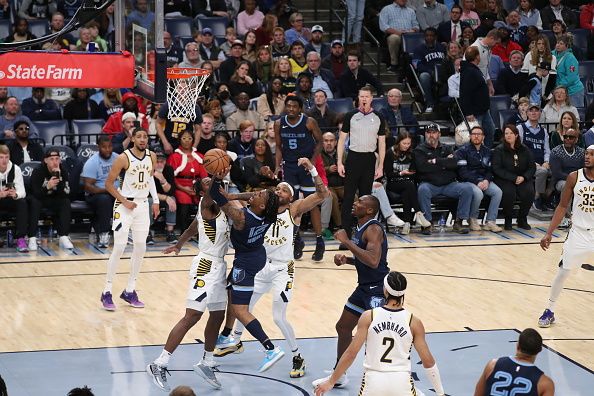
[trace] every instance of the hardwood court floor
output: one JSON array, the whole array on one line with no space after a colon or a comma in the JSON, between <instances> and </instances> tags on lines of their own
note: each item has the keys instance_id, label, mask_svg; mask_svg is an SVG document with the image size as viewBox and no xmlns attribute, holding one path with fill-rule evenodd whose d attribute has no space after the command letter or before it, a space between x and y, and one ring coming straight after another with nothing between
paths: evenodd
<instances>
[{"instance_id":1,"label":"hardwood court floor","mask_svg":"<svg viewBox=\"0 0 594 396\"><path fill-rule=\"evenodd\" d=\"M55 248L51 257L41 252L24 257L0 259L0 297L2 312L0 316L0 352L120 346L163 345L170 329L183 314L189 267L192 256L198 252L195 245L189 244L180 257L161 256L157 247L148 251L138 283L138 291L147 308L138 310L124 305L117 297L126 284L129 259L122 259L114 284L117 312L107 312L100 309L99 297L104 283L104 272L109 251L99 251L80 241L75 241L77 255L65 254ZM561 250L564 232L558 232L551 249L545 254L538 245L542 232L536 229L523 235L512 232L497 236L488 232L463 237L448 233L425 238L416 233L403 238L390 236L389 264L391 268L405 273L409 282L405 303L408 309L423 320L428 332L474 329L499 329L535 327L537 319L544 309ZM334 324L356 282L354 267L336 267L332 260L334 252L328 250L322 263L314 263L309 260L311 252L306 251L303 259L297 262L295 290L288 314L298 337L335 336ZM548 346L590 369L594 369L594 272L578 270L567 281L556 310L557 322L552 328L539 330ZM255 315L262 320L265 329L273 338L282 337L271 318L270 297L265 297L256 308ZM200 322L188 335L184 343L203 337L203 326ZM328 249L336 249L336 243L328 243ZM229 266L233 257L228 256Z\"/></svg>"}]
</instances>

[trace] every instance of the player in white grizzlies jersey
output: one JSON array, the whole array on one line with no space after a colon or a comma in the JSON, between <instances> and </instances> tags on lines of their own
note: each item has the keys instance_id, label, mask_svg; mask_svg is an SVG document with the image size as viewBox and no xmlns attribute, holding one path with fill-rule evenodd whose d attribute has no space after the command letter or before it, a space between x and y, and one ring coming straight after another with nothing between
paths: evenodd
<instances>
[{"instance_id":1,"label":"player in white grizzlies jersey","mask_svg":"<svg viewBox=\"0 0 594 396\"><path fill-rule=\"evenodd\" d=\"M148 143L148 132L142 129L134 129L132 133L131 141L133 147L126 150L116 158L105 182L107 191L115 198L113 216L114 246L107 264L107 272L105 288L101 296L101 301L104 309L112 311L116 308L112 298L112 285L117 265L127 245L129 229L132 231L133 245L133 250L131 258L131 269L127 285L120 297L134 308L143 308L144 304L139 299L135 289L136 280L139 273L146 248L146 239L150 227L148 195L152 197L153 217L157 217L159 213L159 201L154 181L153 173L156 162L156 155L147 149ZM114 182L120 176L119 190L115 188Z\"/></svg>"},{"instance_id":2,"label":"player in white grizzlies jersey","mask_svg":"<svg viewBox=\"0 0 594 396\"><path fill-rule=\"evenodd\" d=\"M293 202L294 191L291 185L286 182L280 183L276 188L275 192L279 198L279 208L276 222L270 227L265 235L264 242L267 258L265 266L255 277L254 292L251 298L249 308L251 312L258 300L267 292L271 292L273 301L272 307L274 320L288 342L293 354L293 366L290 372L290 377L295 378L302 377L305 373L305 362L299 352L294 331L286 316L287 306L291 298L294 285L294 274L293 249L295 230L299 228L301 216L321 204L329 194L328 190L319 176L315 168L307 158L300 158L298 162L299 166L303 166L311 175L315 184L315 193L303 199L299 199ZM243 349L240 339L244 326L237 321L233 336L215 352L215 356L223 356ZM235 321L228 313L226 327L223 332L223 336L228 336Z\"/></svg>"},{"instance_id":3,"label":"player in white grizzlies jersey","mask_svg":"<svg viewBox=\"0 0 594 396\"><path fill-rule=\"evenodd\" d=\"M405 291L407 286L406 278L400 272L392 271L384 279L384 294L387 301L385 305L363 312L358 322L357 332L349 346L340 359L334 371L329 378L315 387L315 395L319 396L330 390L353 362L362 346L366 343L363 376L359 396L420 396L424 394L416 389L411 374L410 352L413 345L418 353L433 388L438 396L445 395L437 366L425 339L425 330L422 322L403 307Z\"/></svg>"},{"instance_id":4,"label":"player in white grizzlies jersey","mask_svg":"<svg viewBox=\"0 0 594 396\"><path fill-rule=\"evenodd\" d=\"M209 316L204 333L204 353L202 361L194 366L195 372L201 376L214 388L218 389L222 386L217 379L214 372L215 363L213 357L213 353L219 329L224 320L226 304L227 304L226 275L227 266L224 257L228 251L230 226L226 215L212 199L208 193L211 178L203 178L200 182L195 184L197 193L202 197L194 220L181 236L176 245L166 248L162 253L167 254L174 252L177 256L183 246L189 239L198 234L199 254L193 259L190 271L185 315L171 330L164 348L159 357L146 367L146 371L153 378L153 382L162 390L170 391L166 376L168 363L171 355L179 345L187 333L201 318L204 312L208 309Z\"/></svg>"},{"instance_id":5,"label":"player in white grizzlies jersey","mask_svg":"<svg viewBox=\"0 0 594 396\"><path fill-rule=\"evenodd\" d=\"M562 221L573 198L572 216L572 224L563 246L562 255L557 274L551 286L548 306L539 319L538 323L540 327L548 327L555 322L555 305L562 290L565 281L573 269L580 267L594 252L594 145L590 145L586 150L585 155L584 168L580 169L569 174L558 205L555 211L545 236L541 239L540 244L543 250L547 250L550 245L552 234Z\"/></svg>"}]
</instances>

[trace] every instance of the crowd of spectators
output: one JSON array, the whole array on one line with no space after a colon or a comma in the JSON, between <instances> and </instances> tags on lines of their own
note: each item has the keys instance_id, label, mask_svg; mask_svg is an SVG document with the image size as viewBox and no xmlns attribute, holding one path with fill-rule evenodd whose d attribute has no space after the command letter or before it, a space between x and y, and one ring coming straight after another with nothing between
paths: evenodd
<instances>
[{"instance_id":1,"label":"crowd of spectators","mask_svg":"<svg viewBox=\"0 0 594 396\"><path fill-rule=\"evenodd\" d=\"M42 213L54 214L54 223L62 248L72 248L69 236L72 200L86 201L93 211L93 227L99 247L108 247L112 198L105 192L105 179L115 157L129 146L132 129L142 127L154 137L151 146L159 158L155 179L163 210L167 242L176 243L176 232L184 231L199 200L192 186L206 173L202 164L203 153L215 147L228 151L234 163L225 184L233 191L253 191L275 185L279 180L274 165L275 141L273 122L283 116L286 97L294 94L303 100L303 112L315 120L324 133L320 164L332 193L332 200L322 205L323 236L331 238L331 226L341 227L340 205L344 192L344 179L337 170L338 132L342 128L343 115L329 107L328 102L342 97L356 105L361 87L371 87L375 97L383 97L384 105L378 112L386 124L385 177L379 178L373 192L388 197L381 202L403 203L402 222L387 215L389 225L418 223L425 234L431 232L431 202L434 197L446 196L456 200L454 230L461 232L480 230L478 212L483 196L489 196L485 230L501 231L495 223L500 200L505 216L505 228L510 228L513 202L521 201L518 227L527 228L526 216L532 204L541 211L552 207L565 176L577 165L587 143L594 140L594 128L581 135L578 121L590 122L594 117L593 104L586 109L586 120L580 120L587 88L579 78L580 60L592 59L592 48L577 47L572 32L579 27L593 33L594 2L579 7L552 0L547 3L521 0L517 9L503 9L501 2L449 1L368 1L364 18L386 43L388 69L400 73L403 65L402 34L423 31L423 43L411 50L413 64L425 94L426 114L441 103L458 97L465 117L481 126L470 131L470 142L457 149L441 144L439 126L421 129L410 106L402 104L402 92L395 88L385 92L381 80L361 65L360 7L351 1L351 20L358 22L348 30L348 42L329 40L323 25L311 25L289 0L274 4L253 0L238 2L213 1L203 10L198 1L177 7L166 5L167 16L226 16L229 22L224 38L216 36L209 26L193 33L193 40L182 45L180 38L164 32L168 65L212 70L196 108L197 117L190 123L170 120L168 106L151 103L126 89L0 88L0 140L7 144L0 147L0 210L27 216L26 228L21 221L14 235L18 251L36 250L39 239L38 221ZM44 140L35 123L63 119L71 126L78 120L103 120L90 158L78 158ZM100 51L113 50L113 9L80 29L77 38L67 34L43 48L47 49L89 50L89 42ZM47 19L52 31L59 31L74 11L57 3L58 9L20 9L7 42L32 39L28 24L31 19ZM501 126L502 140L498 146L490 99L494 94L509 95L517 114ZM126 22L150 27L154 17L146 0L136 0ZM36 161L41 162L24 181L18 166ZM154 242L151 233L146 243Z\"/></svg>"}]
</instances>

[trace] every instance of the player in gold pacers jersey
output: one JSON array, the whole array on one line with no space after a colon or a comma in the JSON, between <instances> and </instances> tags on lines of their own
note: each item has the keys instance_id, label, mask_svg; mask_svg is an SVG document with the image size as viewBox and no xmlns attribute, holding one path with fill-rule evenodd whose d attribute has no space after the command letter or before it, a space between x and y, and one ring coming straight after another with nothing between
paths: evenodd
<instances>
[{"instance_id":1,"label":"player in gold pacers jersey","mask_svg":"<svg viewBox=\"0 0 594 396\"><path fill-rule=\"evenodd\" d=\"M340 359L334 371L329 378L315 386L315 396L321 396L331 389L353 362L364 343L366 344L363 377L359 396L420 396L424 394L415 388L411 374L410 352L413 345L418 353L432 386L438 396L445 395L436 363L425 340L425 330L422 322L403 307L405 291L407 286L406 278L400 272L392 271L384 279L384 295L387 301L385 305L363 312L358 322L357 332L349 346Z\"/></svg>"},{"instance_id":2,"label":"player in gold pacers jersey","mask_svg":"<svg viewBox=\"0 0 594 396\"><path fill-rule=\"evenodd\" d=\"M148 143L148 131L141 129L134 129L131 140L133 147L126 150L116 158L109 173L105 183L107 191L115 198L112 229L114 233L114 246L107 265L106 285L101 296L101 301L104 309L112 311L116 308L112 298L112 284L118 262L124 252L128 239L128 231L132 230L133 250L131 258L131 270L127 286L120 296L125 301L135 308L143 308L144 304L139 299L135 289L136 280L139 273L146 248L146 238L150 228L148 196L150 192L153 202L152 208L155 219L159 213L159 201L153 175L156 162L156 155L147 149ZM120 177L119 189L115 189L114 182L117 177Z\"/></svg>"},{"instance_id":3,"label":"player in gold pacers jersey","mask_svg":"<svg viewBox=\"0 0 594 396\"><path fill-rule=\"evenodd\" d=\"M563 288L563 284L573 269L577 268L594 254L594 145L590 145L586 150L585 155L584 168L580 169L569 174L562 192L560 202L555 211L545 236L541 239L540 244L544 251L549 248L553 232L559 225L563 219L568 208L573 198L572 215L572 225L563 247L562 255L557 274L552 284L547 308L540 317L538 323L540 327L548 327L555 322L554 312L556 303Z\"/></svg>"}]
</instances>

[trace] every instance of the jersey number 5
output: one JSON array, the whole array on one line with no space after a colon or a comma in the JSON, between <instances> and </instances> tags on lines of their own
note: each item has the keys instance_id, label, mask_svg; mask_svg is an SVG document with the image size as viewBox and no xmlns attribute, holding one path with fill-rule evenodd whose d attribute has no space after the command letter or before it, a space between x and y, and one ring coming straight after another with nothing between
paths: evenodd
<instances>
[{"instance_id":1,"label":"jersey number 5","mask_svg":"<svg viewBox=\"0 0 594 396\"><path fill-rule=\"evenodd\" d=\"M382 343L382 345L388 345L387 349L386 350L380 359L380 362L385 363L392 363L392 359L388 359L387 357L389 353L390 353L394 346L394 339L390 337L384 337Z\"/></svg>"},{"instance_id":2,"label":"jersey number 5","mask_svg":"<svg viewBox=\"0 0 594 396\"><path fill-rule=\"evenodd\" d=\"M288 140L289 148L292 150L296 150L297 148L297 139L290 139Z\"/></svg>"}]
</instances>

